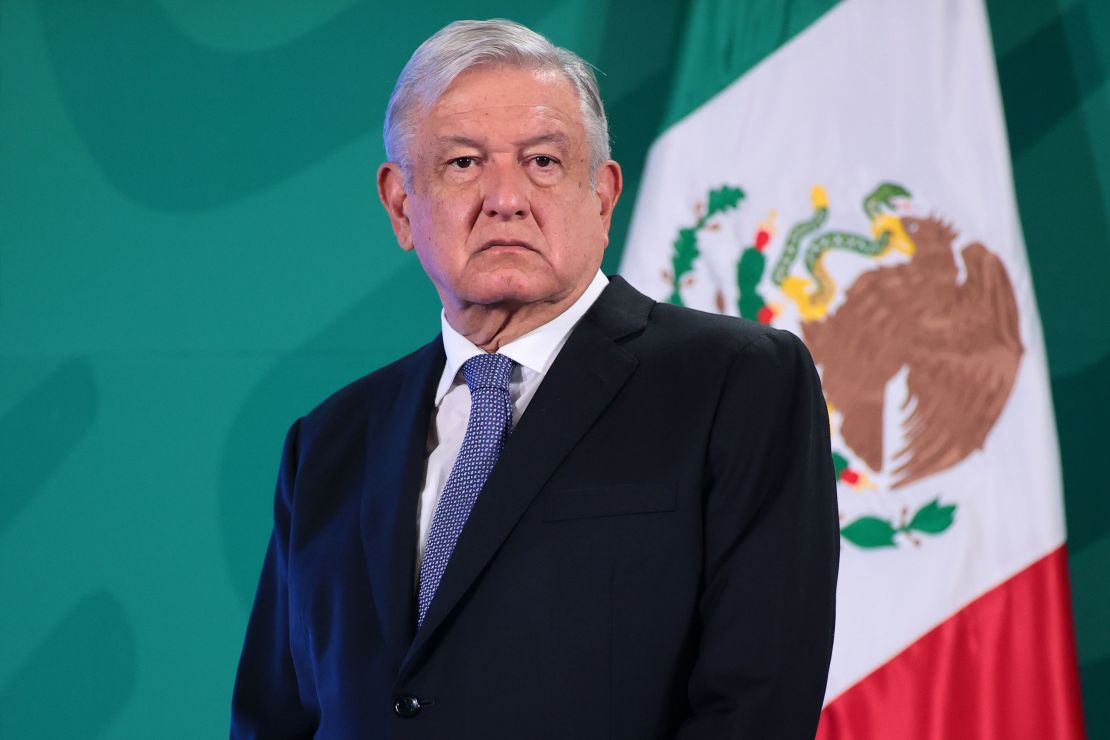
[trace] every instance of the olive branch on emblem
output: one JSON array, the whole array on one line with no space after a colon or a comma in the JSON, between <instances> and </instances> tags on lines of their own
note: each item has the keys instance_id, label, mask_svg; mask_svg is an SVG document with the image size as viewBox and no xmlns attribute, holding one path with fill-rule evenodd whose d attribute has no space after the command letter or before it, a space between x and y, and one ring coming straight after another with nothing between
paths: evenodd
<instances>
[{"instance_id":1,"label":"olive branch on emblem","mask_svg":"<svg viewBox=\"0 0 1110 740\"><path fill-rule=\"evenodd\" d=\"M908 510L904 509L899 524L887 519L870 515L859 517L841 528L841 536L856 546L867 549L898 546L895 537L900 534L906 535L914 545L919 545L920 541L914 533L933 535L940 534L949 528L954 522L957 506L953 504L942 505L938 496L921 507L907 520Z\"/></svg>"},{"instance_id":2,"label":"olive branch on emblem","mask_svg":"<svg viewBox=\"0 0 1110 740\"><path fill-rule=\"evenodd\" d=\"M663 275L672 285L672 292L667 301L673 304L683 305L680 289L683 283L683 277L692 271L694 260L699 256L698 239L698 232L706 228L713 228L710 219L719 214L737 207L745 195L741 188L723 185L710 191L703 211L701 202L696 207L697 219L693 226L680 228L677 237L673 243L674 251L671 258L672 266L671 272L664 271Z\"/></svg>"}]
</instances>

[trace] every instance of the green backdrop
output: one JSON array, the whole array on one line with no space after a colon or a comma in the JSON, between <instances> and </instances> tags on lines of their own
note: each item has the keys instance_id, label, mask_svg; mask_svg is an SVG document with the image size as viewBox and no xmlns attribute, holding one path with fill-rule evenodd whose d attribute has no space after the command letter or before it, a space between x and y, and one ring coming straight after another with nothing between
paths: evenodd
<instances>
[{"instance_id":1,"label":"green backdrop","mask_svg":"<svg viewBox=\"0 0 1110 740\"><path fill-rule=\"evenodd\" d=\"M285 428L328 392L428 340L438 328L438 304L413 257L398 250L373 192L383 107L400 65L423 38L455 17L512 16L579 52L598 67L628 185L605 266L615 270L647 146L674 111L668 96L687 3L580 0L534 3L475 0L380 6L355 0L115 0L0 0L0 738L199 738L225 735L232 678L269 526L273 482ZM1090 737L1110 737L1110 674L1110 499L1102 430L1110 409L1110 91L1110 3L1094 0L998 0L989 4L1014 159L1017 190L1047 340L1064 466L1076 620Z\"/></svg>"}]
</instances>

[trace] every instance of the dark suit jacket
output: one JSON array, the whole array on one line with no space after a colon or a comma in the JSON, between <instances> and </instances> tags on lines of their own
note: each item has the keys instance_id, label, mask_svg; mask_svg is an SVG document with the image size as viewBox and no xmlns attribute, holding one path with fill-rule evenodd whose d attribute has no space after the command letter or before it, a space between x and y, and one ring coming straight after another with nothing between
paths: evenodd
<instances>
[{"instance_id":1,"label":"dark suit jacket","mask_svg":"<svg viewBox=\"0 0 1110 740\"><path fill-rule=\"evenodd\" d=\"M825 401L809 354L795 336L748 322L653 302L616 277L573 331L519 422L470 515L422 628L414 631L416 511L435 387L445 362L440 339L341 390L292 426L286 440L276 497L275 524L244 646L233 701L233 738L627 739L682 738L813 738L831 653L839 540Z\"/></svg>"}]
</instances>

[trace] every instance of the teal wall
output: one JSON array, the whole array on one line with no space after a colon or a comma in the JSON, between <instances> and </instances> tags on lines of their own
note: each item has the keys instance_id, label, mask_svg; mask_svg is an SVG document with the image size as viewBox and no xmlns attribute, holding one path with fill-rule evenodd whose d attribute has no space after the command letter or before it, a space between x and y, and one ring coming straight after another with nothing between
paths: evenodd
<instances>
[{"instance_id":1,"label":"teal wall","mask_svg":"<svg viewBox=\"0 0 1110 740\"><path fill-rule=\"evenodd\" d=\"M988 3L1009 133L1017 197L1046 341L1063 467L1073 598L1086 717L1090 739L1110 738L1110 550L1110 484L1105 427L1110 415L1110 78L1110 1L992 0Z\"/></svg>"},{"instance_id":2,"label":"teal wall","mask_svg":"<svg viewBox=\"0 0 1110 740\"><path fill-rule=\"evenodd\" d=\"M397 249L374 193L374 169L382 157L379 122L392 81L412 48L456 16L512 16L596 63L613 124L614 150L629 176L606 266L615 269L647 146L664 120L685 3L581 0L529 4L487 0L378 5L354 0L287 2L255 0L0 0L0 636L0 738L198 738L224 735L232 678L265 541L281 439L288 424L333 389L429 339L436 331L438 304L413 258ZM990 3L1014 157L1017 188L1047 338L1065 470L1079 645L1092 737L1110 736L1110 708L1092 697L1110 695L1110 497L1099 430L1110 410L1110 135L1110 13L1107 2Z\"/></svg>"}]
</instances>

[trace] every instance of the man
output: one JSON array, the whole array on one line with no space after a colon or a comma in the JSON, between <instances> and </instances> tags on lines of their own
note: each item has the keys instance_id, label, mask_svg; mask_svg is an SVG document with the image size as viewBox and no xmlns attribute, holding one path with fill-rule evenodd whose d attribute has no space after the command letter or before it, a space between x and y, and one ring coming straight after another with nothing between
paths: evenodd
<instances>
[{"instance_id":1,"label":"man","mask_svg":"<svg viewBox=\"0 0 1110 740\"><path fill-rule=\"evenodd\" d=\"M623 738L801 738L814 736L830 658L839 539L825 405L811 359L794 336L750 323L656 303L599 270L622 183L620 167L610 159L606 123L594 77L583 61L518 24L493 21L453 23L420 46L401 74L388 109L385 132L389 161L378 171L379 192L402 249L413 250L443 300L442 334L425 347L341 390L292 426L286 442L276 496L275 525L244 647L234 697L232 736L244 738Z\"/></svg>"}]
</instances>

